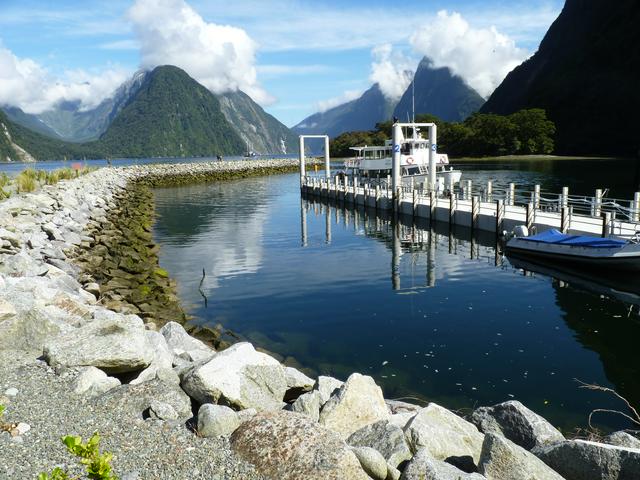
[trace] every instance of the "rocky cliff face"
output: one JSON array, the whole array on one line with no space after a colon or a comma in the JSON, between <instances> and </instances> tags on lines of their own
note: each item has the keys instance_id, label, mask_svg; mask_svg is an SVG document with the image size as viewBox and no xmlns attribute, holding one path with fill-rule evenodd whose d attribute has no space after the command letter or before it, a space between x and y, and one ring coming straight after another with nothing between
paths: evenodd
<instances>
[{"instance_id":1,"label":"rocky cliff face","mask_svg":"<svg viewBox=\"0 0 640 480\"><path fill-rule=\"evenodd\" d=\"M279 154L294 153L298 150L297 138L291 130L271 115L267 113L247 95L241 91L235 91L218 95L222 112L227 120L248 145L249 149L259 154Z\"/></svg>"},{"instance_id":2,"label":"rocky cliff face","mask_svg":"<svg viewBox=\"0 0 640 480\"><path fill-rule=\"evenodd\" d=\"M640 96L637 89L640 84L640 4L635 0L621 0L614 2L599 0L567 0L564 8L545 36L537 53L509 74L483 107L482 112L508 114L524 108L544 108L557 127L556 150L561 153L574 154L613 154L636 155L640 146L640 121L638 115L640 108Z\"/></svg>"},{"instance_id":3,"label":"rocky cliff face","mask_svg":"<svg viewBox=\"0 0 640 480\"><path fill-rule=\"evenodd\" d=\"M461 77L453 75L448 68L434 68L431 60L425 56L419 65L414 77L413 84L409 86L395 108L394 115L402 121L406 121L407 117L412 115L412 94L415 98L415 114L429 113L445 121L462 121L472 113L478 111L485 101L477 92L466 84Z\"/></svg>"}]
</instances>

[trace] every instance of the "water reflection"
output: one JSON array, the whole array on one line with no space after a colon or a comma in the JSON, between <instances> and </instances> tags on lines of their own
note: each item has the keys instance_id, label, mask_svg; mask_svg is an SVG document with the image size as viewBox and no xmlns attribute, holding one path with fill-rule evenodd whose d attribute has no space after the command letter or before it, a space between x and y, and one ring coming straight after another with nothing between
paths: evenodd
<instances>
[{"instance_id":1,"label":"water reflection","mask_svg":"<svg viewBox=\"0 0 640 480\"><path fill-rule=\"evenodd\" d=\"M619 404L601 393L578 390L574 378L618 389L637 404L640 400L638 381L640 354L633 344L640 335L636 312L629 313L629 299L590 289L570 278L555 280L543 271L522 270L504 258L493 234L445 224L413 223L410 217L396 220L384 214L300 199L298 177L291 175L159 191L156 197L157 217L155 236L161 247L161 263L179 283L180 297L198 323L221 324L292 363L312 368L314 374L327 374L342 378L355 370L373 376L389 397L413 396L433 400L456 409L518 398L562 427L584 426L591 408L620 408ZM204 283L208 306L197 291L204 266L208 274Z\"/></svg>"}]
</instances>

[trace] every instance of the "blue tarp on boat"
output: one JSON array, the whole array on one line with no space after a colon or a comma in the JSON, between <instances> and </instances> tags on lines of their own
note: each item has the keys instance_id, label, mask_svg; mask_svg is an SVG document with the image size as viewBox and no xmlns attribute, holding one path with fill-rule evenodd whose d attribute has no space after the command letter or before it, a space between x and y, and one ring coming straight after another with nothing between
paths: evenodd
<instances>
[{"instance_id":1,"label":"blue tarp on boat","mask_svg":"<svg viewBox=\"0 0 640 480\"><path fill-rule=\"evenodd\" d=\"M617 239L563 234L555 229L551 229L539 234L527 237L519 237L523 240L542 243L551 244L569 245L593 248L620 248L628 243L626 241Z\"/></svg>"}]
</instances>

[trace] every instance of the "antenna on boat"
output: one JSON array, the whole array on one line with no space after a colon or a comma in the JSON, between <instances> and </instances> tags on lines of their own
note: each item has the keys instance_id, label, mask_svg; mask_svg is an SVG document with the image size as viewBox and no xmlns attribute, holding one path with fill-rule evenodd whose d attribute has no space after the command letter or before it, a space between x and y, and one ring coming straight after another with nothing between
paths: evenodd
<instances>
[{"instance_id":1,"label":"antenna on boat","mask_svg":"<svg viewBox=\"0 0 640 480\"><path fill-rule=\"evenodd\" d=\"M412 111L413 123L415 123L415 77L414 79L411 83L412 87Z\"/></svg>"}]
</instances>

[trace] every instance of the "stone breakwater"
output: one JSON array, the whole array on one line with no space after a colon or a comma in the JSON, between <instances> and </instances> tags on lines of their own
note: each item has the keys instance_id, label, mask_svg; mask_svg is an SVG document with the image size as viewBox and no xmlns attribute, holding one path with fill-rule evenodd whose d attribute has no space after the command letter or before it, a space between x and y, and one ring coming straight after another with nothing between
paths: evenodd
<instances>
[{"instance_id":1,"label":"stone breakwater","mask_svg":"<svg viewBox=\"0 0 640 480\"><path fill-rule=\"evenodd\" d=\"M0 436L0 478L35 478L36 474L59 465L78 475L58 439L63 435L101 433L104 448L114 453L114 472L128 480L153 478L262 479L537 479L640 479L640 441L627 433L617 432L601 443L566 439L553 425L515 400L477 409L466 419L434 403L422 406L386 399L373 378L354 373L343 381L325 376L312 379L242 341L222 350L191 336L179 323L183 316L166 273L158 270L155 247L150 240L151 213L141 211L151 200L148 188L291 170L296 162L273 161L151 166L99 170L84 177L0 202L0 404L7 406Z\"/></svg>"}]
</instances>

